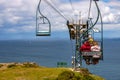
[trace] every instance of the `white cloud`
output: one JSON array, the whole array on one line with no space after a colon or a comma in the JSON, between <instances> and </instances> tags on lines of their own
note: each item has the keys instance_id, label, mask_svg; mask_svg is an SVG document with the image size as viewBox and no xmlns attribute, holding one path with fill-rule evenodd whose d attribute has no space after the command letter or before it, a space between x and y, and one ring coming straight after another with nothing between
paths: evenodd
<instances>
[{"instance_id":1,"label":"white cloud","mask_svg":"<svg viewBox=\"0 0 120 80\"><path fill-rule=\"evenodd\" d=\"M1 12L6 13L8 15L9 12L13 14L11 15L19 15L19 16L23 14L25 14L26 11L26 15L27 13L28 15L33 13L34 12L35 14L35 10L37 5L37 0L31 0L33 1L25 0L11 0L13 1L9 0L3 0L5 1L0 1L1 5L0 7L4 7L3 8ZM35 3L36 3L36 4L35 5Z\"/></svg>"},{"instance_id":2,"label":"white cloud","mask_svg":"<svg viewBox=\"0 0 120 80\"><path fill-rule=\"evenodd\" d=\"M16 33L18 31L14 28L9 28L11 29L6 29L5 32Z\"/></svg>"},{"instance_id":3,"label":"white cloud","mask_svg":"<svg viewBox=\"0 0 120 80\"><path fill-rule=\"evenodd\" d=\"M6 16L8 17L7 21L13 24L17 24L22 18L23 17L15 16Z\"/></svg>"},{"instance_id":4,"label":"white cloud","mask_svg":"<svg viewBox=\"0 0 120 80\"><path fill-rule=\"evenodd\" d=\"M1 31L3 27L3 31L8 32L14 33L23 32L28 32L32 31L33 27L32 29L33 26L35 31L35 14L38 0L31 0L33 1L25 0L0 0L0 26L1 28L2 26Z\"/></svg>"},{"instance_id":5,"label":"white cloud","mask_svg":"<svg viewBox=\"0 0 120 80\"><path fill-rule=\"evenodd\" d=\"M23 26L19 28L18 29L24 32L28 32L36 30L35 29L35 27L33 26Z\"/></svg>"},{"instance_id":6,"label":"white cloud","mask_svg":"<svg viewBox=\"0 0 120 80\"><path fill-rule=\"evenodd\" d=\"M120 5L119 6L120 2L120 1L114 0L113 2L113 0L110 2L106 2L108 3L101 1L99 1L98 4L100 8L102 14L103 20L104 23L108 23L111 24L116 23L117 25L120 21L120 13L119 9ZM88 16L88 12L89 2L88 0L83 0L79 2L73 2L73 6L77 11L81 11L83 13L81 14L83 17ZM67 15L68 16L72 16L73 17L74 16L72 10L71 5L68 3L64 3L66 4L62 4L60 5L60 9L63 9L61 10L66 11ZM92 8L92 12L91 16L94 18L96 18L96 14L98 13L95 13L96 11L95 5L93 3Z\"/></svg>"},{"instance_id":7,"label":"white cloud","mask_svg":"<svg viewBox=\"0 0 120 80\"><path fill-rule=\"evenodd\" d=\"M3 25L3 23L8 23L14 25L16 25L13 27L17 27L15 29L13 28L8 29L9 32L17 32L21 31L28 32L33 30L34 32L35 28L35 16L37 5L39 0L7 0L0 0L0 17L2 20L2 21L0 20L0 25ZM101 0L101 1L98 2L98 4L101 10L103 18L104 23L113 24L114 24L113 26L119 24L120 20L120 10L119 12L120 5L120 1L114 0L113 0L110 2L106 3ZM52 31L61 30L67 30L66 21L63 17L62 17L46 4L42 6L42 13L50 19L52 26ZM62 0L50 0L55 3L56 8L63 12L65 17L68 19L71 19L71 17L75 18L73 14L74 12L71 7L70 3L64 3L60 1ZM83 0L78 2L74 2L74 0L73 1L73 8L78 11L81 11L82 13L82 17L87 16L88 12L89 2L89 0ZM96 10L94 10L95 8L93 7L92 10L94 14ZM112 27L112 26L110 27L104 27L107 29L111 29ZM97 16L95 15L91 15L95 18ZM18 24L22 26L15 26L18 25ZM44 0L42 0L43 2L44 4ZM119 27L116 28L118 28L120 29ZM93 6L95 5L91 5ZM4 9L1 9L2 8Z\"/></svg>"},{"instance_id":8,"label":"white cloud","mask_svg":"<svg viewBox=\"0 0 120 80\"><path fill-rule=\"evenodd\" d=\"M100 4L100 8L102 13L104 23L108 23L113 24L114 23L118 24L120 21L120 17L119 19L120 13L119 15L120 10L119 12L120 4L119 6L120 2L120 1L114 0L111 1L106 3L105 2L101 2Z\"/></svg>"},{"instance_id":9,"label":"white cloud","mask_svg":"<svg viewBox=\"0 0 120 80\"><path fill-rule=\"evenodd\" d=\"M109 14L103 17L103 22L110 23L117 21L115 19L115 15L112 13Z\"/></svg>"},{"instance_id":10,"label":"white cloud","mask_svg":"<svg viewBox=\"0 0 120 80\"><path fill-rule=\"evenodd\" d=\"M113 6L114 8L118 8L119 10L120 6L119 3L120 5L120 0L113 0L115 1L111 0L109 4L109 6Z\"/></svg>"},{"instance_id":11,"label":"white cloud","mask_svg":"<svg viewBox=\"0 0 120 80\"><path fill-rule=\"evenodd\" d=\"M22 32L28 32L35 31L35 27L33 26L27 25L29 26L24 26L11 28L3 30L6 32L15 33L22 33L20 32L24 33Z\"/></svg>"},{"instance_id":12,"label":"white cloud","mask_svg":"<svg viewBox=\"0 0 120 80\"><path fill-rule=\"evenodd\" d=\"M112 23L114 24L103 24L103 27L104 31L110 31L108 30L112 31L113 29L113 31L118 30L120 30L120 23L118 24ZM98 24L96 25L98 29L101 25L99 24Z\"/></svg>"}]
</instances>

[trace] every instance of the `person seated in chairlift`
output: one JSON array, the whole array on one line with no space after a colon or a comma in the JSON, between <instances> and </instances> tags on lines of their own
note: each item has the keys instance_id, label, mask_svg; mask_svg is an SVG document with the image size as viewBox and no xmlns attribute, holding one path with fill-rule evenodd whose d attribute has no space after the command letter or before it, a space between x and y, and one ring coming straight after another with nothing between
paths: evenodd
<instances>
[{"instance_id":1,"label":"person seated in chairlift","mask_svg":"<svg viewBox=\"0 0 120 80\"><path fill-rule=\"evenodd\" d=\"M93 44L93 46L91 46L91 51L100 51L100 45L99 47L98 42L94 41Z\"/></svg>"},{"instance_id":2,"label":"person seated in chairlift","mask_svg":"<svg viewBox=\"0 0 120 80\"><path fill-rule=\"evenodd\" d=\"M91 51L91 47L93 43L93 41L94 41L92 37L91 37L87 39L87 42L86 39L80 48L80 51L83 52L90 52Z\"/></svg>"},{"instance_id":3,"label":"person seated in chairlift","mask_svg":"<svg viewBox=\"0 0 120 80\"><path fill-rule=\"evenodd\" d=\"M92 40L85 41L81 47L80 46L80 51L83 52L91 52L91 46L90 42L94 41L91 39ZM84 59L87 65L90 65L91 64L91 60L89 56L84 56Z\"/></svg>"},{"instance_id":4,"label":"person seated in chairlift","mask_svg":"<svg viewBox=\"0 0 120 80\"><path fill-rule=\"evenodd\" d=\"M84 42L84 43L80 48L81 51L84 52L90 52L91 51L91 47L88 41ZM86 64L90 65L90 58L88 56L84 56L84 61L85 59Z\"/></svg>"},{"instance_id":5,"label":"person seated in chairlift","mask_svg":"<svg viewBox=\"0 0 120 80\"><path fill-rule=\"evenodd\" d=\"M100 52L100 45L99 47L98 42L94 41L93 44L92 48L91 46L91 51ZM98 55L93 55L92 61L92 65L93 63L94 65L98 63L99 63L100 56Z\"/></svg>"},{"instance_id":6,"label":"person seated in chairlift","mask_svg":"<svg viewBox=\"0 0 120 80\"><path fill-rule=\"evenodd\" d=\"M99 53L100 49L100 45L99 47L98 42L94 41L93 38L89 38L88 41L84 42L85 43L81 46L80 50L83 52L87 52L96 51L97 52L98 51ZM84 58L86 62L86 64L91 65L89 64L94 64L94 65L98 63L100 58L100 56L98 55L93 55L93 56L92 60L89 56L84 56Z\"/></svg>"},{"instance_id":7,"label":"person seated in chairlift","mask_svg":"<svg viewBox=\"0 0 120 80\"><path fill-rule=\"evenodd\" d=\"M88 41L85 41L81 47L80 46L80 51L85 52L90 52L91 51L91 47Z\"/></svg>"}]
</instances>

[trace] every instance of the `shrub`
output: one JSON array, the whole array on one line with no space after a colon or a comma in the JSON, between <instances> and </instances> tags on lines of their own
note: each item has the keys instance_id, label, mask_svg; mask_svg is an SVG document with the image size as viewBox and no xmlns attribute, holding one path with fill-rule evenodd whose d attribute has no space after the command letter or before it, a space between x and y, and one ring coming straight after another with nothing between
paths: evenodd
<instances>
[{"instance_id":1,"label":"shrub","mask_svg":"<svg viewBox=\"0 0 120 80\"><path fill-rule=\"evenodd\" d=\"M79 70L82 72L81 73L85 75L89 75L90 73L88 69L84 68L83 68Z\"/></svg>"},{"instance_id":2,"label":"shrub","mask_svg":"<svg viewBox=\"0 0 120 80\"><path fill-rule=\"evenodd\" d=\"M96 80L94 78L88 75L84 75L83 79L81 80Z\"/></svg>"},{"instance_id":3,"label":"shrub","mask_svg":"<svg viewBox=\"0 0 120 80\"><path fill-rule=\"evenodd\" d=\"M33 68L31 67L35 68L40 66L35 63L25 62L24 64L23 62L23 67L29 68Z\"/></svg>"},{"instance_id":4,"label":"shrub","mask_svg":"<svg viewBox=\"0 0 120 80\"><path fill-rule=\"evenodd\" d=\"M0 64L0 68L4 65Z\"/></svg>"},{"instance_id":5,"label":"shrub","mask_svg":"<svg viewBox=\"0 0 120 80\"><path fill-rule=\"evenodd\" d=\"M16 67L16 64L10 64L6 67L8 68L12 68Z\"/></svg>"},{"instance_id":6,"label":"shrub","mask_svg":"<svg viewBox=\"0 0 120 80\"><path fill-rule=\"evenodd\" d=\"M80 77L76 76L75 76L74 72L70 71L66 71L62 72L62 73L58 75L57 80L80 80Z\"/></svg>"}]
</instances>

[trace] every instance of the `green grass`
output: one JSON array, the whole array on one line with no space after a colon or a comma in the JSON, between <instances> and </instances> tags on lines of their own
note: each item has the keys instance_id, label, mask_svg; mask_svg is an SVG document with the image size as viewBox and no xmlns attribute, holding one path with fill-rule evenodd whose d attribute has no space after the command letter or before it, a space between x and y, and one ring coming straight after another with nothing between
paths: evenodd
<instances>
[{"instance_id":1,"label":"green grass","mask_svg":"<svg viewBox=\"0 0 120 80\"><path fill-rule=\"evenodd\" d=\"M39 67L27 67L19 66L16 66L8 68L4 69L1 69L0 67L0 80L56 80L61 73L65 71L71 71L70 69L66 68L53 68ZM104 80L104 79L98 76L92 75L94 74L88 74L84 73L72 72L76 75L75 76L79 77L78 76L82 78L79 80L88 80L84 78L87 74L88 75L92 77L93 78L95 78L92 80ZM75 79L70 79L73 80L77 80Z\"/></svg>"},{"instance_id":2,"label":"green grass","mask_svg":"<svg viewBox=\"0 0 120 80\"><path fill-rule=\"evenodd\" d=\"M60 74L63 70L64 71L68 69L54 68L26 68L20 67L22 68L18 67L16 68L9 68L4 70L0 70L0 80L44 80L51 79L51 80L57 77L59 73Z\"/></svg>"}]
</instances>

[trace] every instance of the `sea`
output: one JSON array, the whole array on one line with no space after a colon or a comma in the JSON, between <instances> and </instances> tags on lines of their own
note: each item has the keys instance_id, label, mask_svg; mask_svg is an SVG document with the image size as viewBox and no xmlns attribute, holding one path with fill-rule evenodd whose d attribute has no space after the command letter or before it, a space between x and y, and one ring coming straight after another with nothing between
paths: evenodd
<instances>
[{"instance_id":1,"label":"sea","mask_svg":"<svg viewBox=\"0 0 120 80\"><path fill-rule=\"evenodd\" d=\"M72 46L76 45L69 40L64 40L60 39L62 40L0 40L0 63L17 62L35 62L40 65L42 66L51 67L57 67L57 62L67 62L67 66L70 67L71 67L72 54L73 56L74 54L74 47ZM107 80L120 80L120 39L105 39L104 42L104 47L103 52L104 50L103 56L103 60L98 63L100 64L94 65L86 65L83 60L83 64L82 67L87 68L88 68L91 73L98 75L106 79Z\"/></svg>"}]
</instances>

